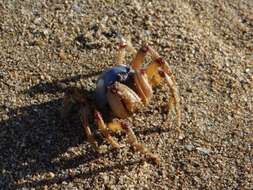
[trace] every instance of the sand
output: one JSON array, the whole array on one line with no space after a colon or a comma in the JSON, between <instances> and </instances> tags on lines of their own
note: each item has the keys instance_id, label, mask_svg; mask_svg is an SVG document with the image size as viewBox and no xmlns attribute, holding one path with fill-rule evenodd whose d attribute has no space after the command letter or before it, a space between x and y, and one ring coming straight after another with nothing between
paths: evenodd
<instances>
[{"instance_id":1,"label":"sand","mask_svg":"<svg viewBox=\"0 0 253 190\"><path fill-rule=\"evenodd\" d=\"M0 5L0 181L0 189L252 189L253 179L253 57L253 1L249 0L207 0L133 1L96 0L78 1L69 0L65 1L15 1L1 0ZM128 146L115 151L105 142L101 143L105 153L97 154L87 142L82 128L77 121L67 126L62 125L60 114L64 90L71 86L81 86L90 92L94 89L97 77L105 69L115 65L116 45L119 35L129 39L137 49L147 40L168 61L176 78L181 100L182 124L178 129L175 122L175 115L172 111L168 117L164 111L166 96L163 86L157 87L151 103L130 119L138 139L161 158L160 166L153 165ZM124 142L124 135L118 135L120 142ZM130 62L132 56L128 55L126 65Z\"/></svg>"}]
</instances>

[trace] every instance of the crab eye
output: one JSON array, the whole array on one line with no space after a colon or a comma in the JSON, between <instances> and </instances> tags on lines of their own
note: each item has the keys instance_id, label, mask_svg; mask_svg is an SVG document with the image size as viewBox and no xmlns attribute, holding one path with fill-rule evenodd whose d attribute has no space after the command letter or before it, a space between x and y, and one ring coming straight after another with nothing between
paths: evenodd
<instances>
[{"instance_id":1,"label":"crab eye","mask_svg":"<svg viewBox=\"0 0 253 190\"><path fill-rule=\"evenodd\" d=\"M117 74L116 79L116 81L121 81L122 79L122 78L121 74Z\"/></svg>"},{"instance_id":2,"label":"crab eye","mask_svg":"<svg viewBox=\"0 0 253 190\"><path fill-rule=\"evenodd\" d=\"M117 80L115 81L123 82L123 83L127 80L128 76L128 74L126 73L121 73L117 74L117 78L116 76Z\"/></svg>"}]
</instances>

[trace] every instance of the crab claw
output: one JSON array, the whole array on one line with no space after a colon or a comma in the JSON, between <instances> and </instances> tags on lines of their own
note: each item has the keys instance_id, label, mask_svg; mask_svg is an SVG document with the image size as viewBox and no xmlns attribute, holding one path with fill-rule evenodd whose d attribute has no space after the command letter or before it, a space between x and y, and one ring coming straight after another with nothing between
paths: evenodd
<instances>
[{"instance_id":1,"label":"crab claw","mask_svg":"<svg viewBox=\"0 0 253 190\"><path fill-rule=\"evenodd\" d=\"M125 85L121 83L117 82L114 83L114 84L109 87L108 86L107 96L108 102L112 111L113 111L116 116L120 118L124 118L128 117L130 113L132 113L137 110L140 106L141 104L141 100L137 94L135 92Z\"/></svg>"},{"instance_id":2,"label":"crab claw","mask_svg":"<svg viewBox=\"0 0 253 190\"><path fill-rule=\"evenodd\" d=\"M152 87L148 80L148 78L144 70L139 70L141 71L136 71L134 75L134 81L136 89L137 92L140 97L146 106L148 104L152 96L153 92Z\"/></svg>"}]
</instances>

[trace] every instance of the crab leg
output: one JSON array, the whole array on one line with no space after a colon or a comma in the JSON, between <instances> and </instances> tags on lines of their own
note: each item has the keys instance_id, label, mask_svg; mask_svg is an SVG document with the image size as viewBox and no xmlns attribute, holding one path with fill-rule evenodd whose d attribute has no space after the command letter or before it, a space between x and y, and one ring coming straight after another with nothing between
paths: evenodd
<instances>
[{"instance_id":1,"label":"crab leg","mask_svg":"<svg viewBox=\"0 0 253 190\"><path fill-rule=\"evenodd\" d=\"M155 164L159 165L160 161L159 157L156 155L150 152L149 149L146 148L143 144L139 143L136 136L130 126L126 123L121 123L121 125L122 129L126 132L127 136L127 141L130 145L134 147L135 150L140 152L141 153L145 155L150 159L153 161L154 161Z\"/></svg>"},{"instance_id":2,"label":"crab leg","mask_svg":"<svg viewBox=\"0 0 253 190\"><path fill-rule=\"evenodd\" d=\"M108 128L113 132L124 131L127 135L127 141L135 150L141 152L139 153L143 154L153 161L155 164L159 165L160 163L160 158L155 154L154 154L142 144L138 142L137 138L133 131L129 125L128 123L124 122L113 121L108 124Z\"/></svg>"},{"instance_id":3,"label":"crab leg","mask_svg":"<svg viewBox=\"0 0 253 190\"><path fill-rule=\"evenodd\" d=\"M168 64L160 64L164 62L162 61L156 60L156 61L152 63L149 65L148 66L145 71L147 74L149 78L151 85L154 86L155 86L162 82L161 81L165 80L167 83L172 93L172 95L173 97L169 99L169 109L171 109L174 105L176 110L177 116L177 125L180 126L181 124L181 117L180 104L180 100L176 84L174 78L174 77L168 67L166 65Z\"/></svg>"},{"instance_id":4,"label":"crab leg","mask_svg":"<svg viewBox=\"0 0 253 190\"><path fill-rule=\"evenodd\" d=\"M65 94L63 100L63 108L61 112L61 117L64 119L70 116L71 116L72 113L71 112L73 108L73 107L76 103L78 100L76 101L75 95L74 93L75 89L68 89L68 90Z\"/></svg>"},{"instance_id":5,"label":"crab leg","mask_svg":"<svg viewBox=\"0 0 253 190\"><path fill-rule=\"evenodd\" d=\"M80 110L80 118L82 122L82 125L84 129L85 133L87 137L87 141L93 146L95 150L99 151L98 143L96 141L93 134L90 129L88 125L87 112L87 108L82 106L82 108Z\"/></svg>"},{"instance_id":6,"label":"crab leg","mask_svg":"<svg viewBox=\"0 0 253 190\"><path fill-rule=\"evenodd\" d=\"M149 64L146 70L147 70L147 74L149 75L151 74L159 68L159 67L166 71L166 72L172 79L174 83L175 81L173 74L170 69L168 63L163 59L161 57L158 53L158 52L153 49L152 47L147 44L145 45L139 49L136 56L132 62L131 65L134 70L138 70L141 69L141 65L144 63L144 59L147 53L150 55L152 60L153 60L151 64Z\"/></svg>"},{"instance_id":7,"label":"crab leg","mask_svg":"<svg viewBox=\"0 0 253 190\"><path fill-rule=\"evenodd\" d=\"M146 148L143 144L139 143L136 136L131 128L128 123L124 122L119 122L116 121L109 123L108 126L109 129L114 132L120 131L124 131L127 135L127 141L135 150L141 152L139 153L143 154L153 161L155 164L159 165L160 163L160 158L155 154L151 153L149 149Z\"/></svg>"},{"instance_id":8,"label":"crab leg","mask_svg":"<svg viewBox=\"0 0 253 190\"><path fill-rule=\"evenodd\" d=\"M154 62L147 66L146 70L145 68L145 73L147 74L149 81L152 86L156 86L160 84L163 80L163 79L158 73L159 66L158 66L156 62Z\"/></svg>"},{"instance_id":9,"label":"crab leg","mask_svg":"<svg viewBox=\"0 0 253 190\"><path fill-rule=\"evenodd\" d=\"M144 63L144 59L148 52L154 62L156 62L156 60L160 59L160 55L150 46L147 44L144 45L138 50L136 57L133 60L131 64L132 68L136 70L141 69L141 65Z\"/></svg>"},{"instance_id":10,"label":"crab leg","mask_svg":"<svg viewBox=\"0 0 253 190\"><path fill-rule=\"evenodd\" d=\"M118 148L122 147L118 144L119 143L115 141L110 134L108 128L104 122L101 115L98 111L95 111L94 115L95 117L95 121L100 131L106 139L108 143L112 145L114 148Z\"/></svg>"},{"instance_id":11,"label":"crab leg","mask_svg":"<svg viewBox=\"0 0 253 190\"><path fill-rule=\"evenodd\" d=\"M141 68L141 66L144 62L145 57L147 53L149 50L149 46L148 46L144 45L146 46L141 47L138 51L136 55L131 64L132 68L135 70L137 70Z\"/></svg>"},{"instance_id":12,"label":"crab leg","mask_svg":"<svg viewBox=\"0 0 253 190\"><path fill-rule=\"evenodd\" d=\"M123 60L124 62L126 52L125 49L127 46L126 42L122 40L119 45L118 47L118 51L116 57L116 63L119 64L123 64Z\"/></svg>"},{"instance_id":13,"label":"crab leg","mask_svg":"<svg viewBox=\"0 0 253 190\"><path fill-rule=\"evenodd\" d=\"M85 105L87 101L85 96L81 94L79 89L77 88L71 88L69 89L68 89L64 96L63 103L63 109L61 114L62 118L64 118L68 117L72 114L74 114L70 112L73 112L73 106L77 104L84 105Z\"/></svg>"},{"instance_id":14,"label":"crab leg","mask_svg":"<svg viewBox=\"0 0 253 190\"><path fill-rule=\"evenodd\" d=\"M172 105L172 102L175 106L177 117L177 125L180 126L181 124L181 112L179 104L180 106L180 99L179 97L177 88L175 84L168 74L163 71L164 70L160 70L158 71L160 76L164 78L168 85L172 93L173 97L173 101L171 100L169 100L169 104L170 108Z\"/></svg>"},{"instance_id":15,"label":"crab leg","mask_svg":"<svg viewBox=\"0 0 253 190\"><path fill-rule=\"evenodd\" d=\"M79 110L79 114L81 122L85 132L87 139L88 142L92 145L95 150L99 151L99 148L97 143L88 125L88 114L90 110L88 103L87 105L87 100L85 96L81 94L80 90L76 88L70 88L65 94L63 102L64 102L63 110L62 111L62 115L63 119L70 116L74 112L73 108L75 105L79 105L80 106Z\"/></svg>"},{"instance_id":16,"label":"crab leg","mask_svg":"<svg viewBox=\"0 0 253 190\"><path fill-rule=\"evenodd\" d=\"M152 63L147 66L146 71L149 76L153 73L159 69L157 68L162 68L172 79L175 84L175 79L173 74L168 64L152 47L148 46L149 50L149 52L153 61Z\"/></svg>"},{"instance_id":17,"label":"crab leg","mask_svg":"<svg viewBox=\"0 0 253 190\"><path fill-rule=\"evenodd\" d=\"M125 58L126 50L125 52L126 48L130 50L132 53L136 53L136 51L135 49L132 45L130 41L128 41L123 38L122 39L121 37L120 42L118 46L118 51L116 57L116 63L119 64L123 64Z\"/></svg>"},{"instance_id":18,"label":"crab leg","mask_svg":"<svg viewBox=\"0 0 253 190\"><path fill-rule=\"evenodd\" d=\"M179 104L180 100L178 93L177 87L174 76L166 61L163 60L155 50L150 47L149 46L150 53L154 60L151 64L149 64L145 70L146 73L152 86L156 86L157 85L163 81L163 78L167 83L172 93L173 96L174 97L169 99L169 108L170 110L173 106L174 105L176 109L177 117L177 125L180 126L181 124L181 113Z\"/></svg>"},{"instance_id":19,"label":"crab leg","mask_svg":"<svg viewBox=\"0 0 253 190\"><path fill-rule=\"evenodd\" d=\"M134 76L134 79L136 87L136 91L137 93L140 97L145 105L147 105L149 102L152 96L153 92L152 87L144 70L137 70Z\"/></svg>"}]
</instances>

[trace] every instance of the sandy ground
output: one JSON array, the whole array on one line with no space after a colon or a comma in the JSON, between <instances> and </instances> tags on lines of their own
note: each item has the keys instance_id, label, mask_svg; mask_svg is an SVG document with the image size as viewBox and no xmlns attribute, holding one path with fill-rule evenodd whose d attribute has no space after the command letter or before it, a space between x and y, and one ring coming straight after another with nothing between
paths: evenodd
<instances>
[{"instance_id":1,"label":"sandy ground","mask_svg":"<svg viewBox=\"0 0 253 190\"><path fill-rule=\"evenodd\" d=\"M252 90L253 76L253 0L216 0L212 1L200 0L141 1L116 1L112 0L68 1L18 1L0 0L0 183L0 189L253 189L253 94ZM165 98L162 87L158 87L150 105L139 112L131 120L139 140L160 156L162 161L159 167L145 161L143 157L127 146L119 150L114 150L104 142L105 153L97 155L86 141L82 128L75 122L67 128L62 126L59 112L62 105L63 90L67 86L83 85L87 90L94 90L97 75L106 68L114 65L115 49L118 35L129 38L138 49L144 40L149 40L165 59L169 62L176 77L180 93L183 118L179 131L175 124L175 115L171 113L168 120L164 112ZM124 142L124 136L120 135L119 139Z\"/></svg>"}]
</instances>

